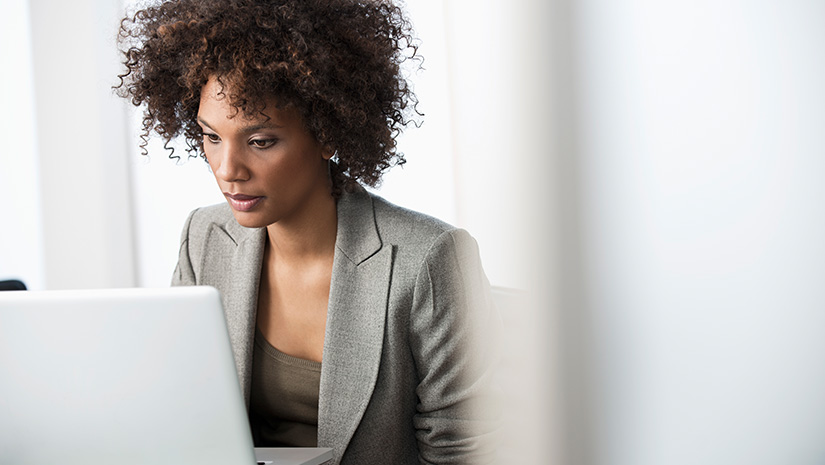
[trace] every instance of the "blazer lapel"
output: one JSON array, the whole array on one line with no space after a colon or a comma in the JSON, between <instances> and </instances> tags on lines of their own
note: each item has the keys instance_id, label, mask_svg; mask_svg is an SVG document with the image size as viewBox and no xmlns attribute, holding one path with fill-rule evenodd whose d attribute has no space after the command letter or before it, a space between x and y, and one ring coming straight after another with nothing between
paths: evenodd
<instances>
[{"instance_id":1,"label":"blazer lapel","mask_svg":"<svg viewBox=\"0 0 825 465\"><path fill-rule=\"evenodd\" d=\"M206 246L210 253L204 255L202 284L214 286L222 292L223 301L229 334L233 349L238 374L245 400L248 407L251 382L251 367L258 294L265 241L265 228L251 229L242 227L232 219L224 225L212 223L207 233Z\"/></svg>"},{"instance_id":2,"label":"blazer lapel","mask_svg":"<svg viewBox=\"0 0 825 465\"><path fill-rule=\"evenodd\" d=\"M324 345L319 404L318 445L323 448L348 444L364 413L371 397L377 377L383 341L392 258L392 247L382 244L376 228L372 199L364 190L342 196L338 204L338 227ZM336 450L335 455L340 457L345 450Z\"/></svg>"}]
</instances>

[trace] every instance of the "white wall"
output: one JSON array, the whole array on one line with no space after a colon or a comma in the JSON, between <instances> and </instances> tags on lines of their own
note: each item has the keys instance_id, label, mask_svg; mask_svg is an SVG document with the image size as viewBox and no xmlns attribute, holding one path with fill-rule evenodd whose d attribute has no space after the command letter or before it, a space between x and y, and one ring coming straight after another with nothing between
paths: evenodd
<instances>
[{"instance_id":1,"label":"white wall","mask_svg":"<svg viewBox=\"0 0 825 465\"><path fill-rule=\"evenodd\" d=\"M419 101L418 109L425 114L421 128L410 125L398 139L399 149L407 156L407 163L401 167L395 167L385 174L382 185L375 191L380 195L407 208L424 212L453 224L459 224L454 186L455 160L453 156L454 145L451 97L453 89L449 80L450 68L446 38L447 25L442 0L407 2L406 9L413 22L416 34L420 41L418 53L423 56L422 69L414 62L407 62L407 72Z\"/></svg>"},{"instance_id":2,"label":"white wall","mask_svg":"<svg viewBox=\"0 0 825 465\"><path fill-rule=\"evenodd\" d=\"M456 167L452 184L456 201L457 223L471 232L478 240L485 267L492 282L499 285L523 289L531 276L523 265L524 243L528 241L527 231L522 227L529 206L525 205L526 198L525 166L535 160L531 136L523 127L529 122L522 97L523 88L529 84L530 73L522 65L539 67L537 63L523 59L516 51L532 45L521 39L526 2L491 0L479 5L478 1L454 0L444 2L447 18L447 44L449 67L452 139L452 153Z\"/></svg>"},{"instance_id":3,"label":"white wall","mask_svg":"<svg viewBox=\"0 0 825 465\"><path fill-rule=\"evenodd\" d=\"M589 451L587 463L618 465L812 464L825 462L825 246L825 154L823 132L825 125L825 3L818 1L695 0L688 2L582 0L578 5L578 114L583 302L584 344L578 350L590 356L589 376L580 380L591 393L589 431L579 438Z\"/></svg>"}]
</instances>

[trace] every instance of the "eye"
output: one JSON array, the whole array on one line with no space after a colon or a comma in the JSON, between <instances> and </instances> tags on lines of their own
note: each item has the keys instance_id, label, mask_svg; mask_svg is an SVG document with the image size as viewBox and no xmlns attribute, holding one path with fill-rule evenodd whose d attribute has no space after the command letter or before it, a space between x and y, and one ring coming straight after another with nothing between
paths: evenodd
<instances>
[{"instance_id":1,"label":"eye","mask_svg":"<svg viewBox=\"0 0 825 465\"><path fill-rule=\"evenodd\" d=\"M254 148L261 149L265 149L270 147L274 145L277 141L277 139L253 139L249 141L249 145L253 146Z\"/></svg>"},{"instance_id":2,"label":"eye","mask_svg":"<svg viewBox=\"0 0 825 465\"><path fill-rule=\"evenodd\" d=\"M221 138L217 135L212 133L203 133L203 137L205 142L213 143L214 144L219 142Z\"/></svg>"}]
</instances>

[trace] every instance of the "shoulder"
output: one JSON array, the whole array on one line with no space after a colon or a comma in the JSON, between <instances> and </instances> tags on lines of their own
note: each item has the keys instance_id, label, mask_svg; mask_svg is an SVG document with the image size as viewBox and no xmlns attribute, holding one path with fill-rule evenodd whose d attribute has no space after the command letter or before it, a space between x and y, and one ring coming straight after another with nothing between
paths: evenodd
<instances>
[{"instance_id":1,"label":"shoulder","mask_svg":"<svg viewBox=\"0 0 825 465\"><path fill-rule=\"evenodd\" d=\"M189 215L184 226L181 239L181 243L188 242L188 248L195 250L202 250L212 233L217 232L229 237L233 242L238 243L250 237L255 237L255 229L244 228L237 223L229 205L224 203L194 209Z\"/></svg>"},{"instance_id":2,"label":"shoulder","mask_svg":"<svg viewBox=\"0 0 825 465\"><path fill-rule=\"evenodd\" d=\"M207 227L211 224L224 224L233 219L231 209L226 202L218 204L197 208L191 212L187 221L190 228L198 230Z\"/></svg>"},{"instance_id":3,"label":"shoulder","mask_svg":"<svg viewBox=\"0 0 825 465\"><path fill-rule=\"evenodd\" d=\"M180 241L178 262L173 275L172 285L194 285L199 282L198 277L197 265L201 262L208 234L213 224L224 224L231 214L226 205L220 205L198 208L190 212L183 226Z\"/></svg>"},{"instance_id":4,"label":"shoulder","mask_svg":"<svg viewBox=\"0 0 825 465\"><path fill-rule=\"evenodd\" d=\"M412 266L441 267L453 268L457 261L467 265L472 263L474 269L479 261L477 244L474 238L465 230L428 215L401 207L390 202L375 194L371 194L377 230L384 244L391 244L396 250L397 258Z\"/></svg>"},{"instance_id":5,"label":"shoulder","mask_svg":"<svg viewBox=\"0 0 825 465\"><path fill-rule=\"evenodd\" d=\"M369 194L372 198L377 229L382 238L392 243L423 246L427 244L431 244L441 237L462 231L458 228L446 222L434 217L396 205L375 194Z\"/></svg>"}]
</instances>

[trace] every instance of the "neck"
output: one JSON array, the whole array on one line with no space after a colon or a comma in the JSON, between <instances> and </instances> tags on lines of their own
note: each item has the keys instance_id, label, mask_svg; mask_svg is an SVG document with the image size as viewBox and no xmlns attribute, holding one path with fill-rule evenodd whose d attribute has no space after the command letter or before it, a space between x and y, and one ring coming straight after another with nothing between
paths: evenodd
<instances>
[{"instance_id":1,"label":"neck","mask_svg":"<svg viewBox=\"0 0 825 465\"><path fill-rule=\"evenodd\" d=\"M278 256L279 260L296 263L306 262L318 259L326 259L333 256L337 231L337 217L336 200L329 194L318 198L310 208L304 208L306 214L288 221L280 221L267 226L267 237L269 250Z\"/></svg>"}]
</instances>

